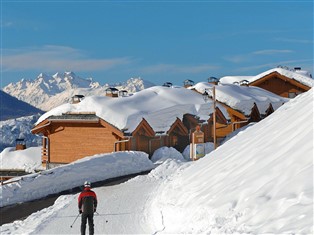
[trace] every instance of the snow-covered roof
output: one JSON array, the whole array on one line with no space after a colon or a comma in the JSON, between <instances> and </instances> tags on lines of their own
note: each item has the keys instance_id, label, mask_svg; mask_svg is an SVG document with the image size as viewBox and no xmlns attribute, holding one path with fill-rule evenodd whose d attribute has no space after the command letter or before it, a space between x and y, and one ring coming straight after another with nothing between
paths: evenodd
<instances>
[{"instance_id":1,"label":"snow-covered roof","mask_svg":"<svg viewBox=\"0 0 314 235\"><path fill-rule=\"evenodd\" d=\"M244 80L250 81L254 76L224 76L219 79L219 82L223 84L228 84L239 83Z\"/></svg>"},{"instance_id":2,"label":"snow-covered roof","mask_svg":"<svg viewBox=\"0 0 314 235\"><path fill-rule=\"evenodd\" d=\"M250 86L242 86L231 84L221 84L215 86L216 92L216 100L227 105L232 108L241 112L246 115L250 114L255 103L256 104L261 114L265 114L265 113L271 103L275 111L280 106L289 100L273 93L258 87ZM213 84L205 82L201 82L189 88L194 89L203 94L207 89L211 93L212 91Z\"/></svg>"},{"instance_id":3,"label":"snow-covered roof","mask_svg":"<svg viewBox=\"0 0 314 235\"><path fill-rule=\"evenodd\" d=\"M262 73L257 75L250 79L250 82L252 82L256 81L265 76L274 72L276 72L286 77L290 78L299 82L304 85L308 86L309 87L313 87L314 83L314 81L309 75L306 71L298 70L290 70L283 68L274 68Z\"/></svg>"},{"instance_id":4,"label":"snow-covered roof","mask_svg":"<svg viewBox=\"0 0 314 235\"><path fill-rule=\"evenodd\" d=\"M248 80L250 84L251 83L260 79L274 72L276 72L284 76L297 81L300 83L309 87L313 87L314 85L314 81L309 72L303 70L295 69L289 69L282 67L278 67L266 71L255 76L227 76L223 77L218 81L223 84L231 84L235 82L239 82L243 80Z\"/></svg>"},{"instance_id":5,"label":"snow-covered roof","mask_svg":"<svg viewBox=\"0 0 314 235\"><path fill-rule=\"evenodd\" d=\"M138 92L133 95L125 97L119 97L115 98L103 96L93 96L87 97L79 103L75 104L68 103L57 107L46 113L40 117L36 124L52 116L61 115L69 112L73 113L80 112L94 112L99 117L121 130L125 130L125 132L132 133L144 117L148 123L149 123L155 132L167 132L178 117L181 121L184 114L190 114L199 116L203 120L208 120L213 110L211 103L205 103L201 94L182 87L175 87L155 86ZM227 111L222 106L218 106L226 116L226 118L229 118Z\"/></svg>"}]
</instances>

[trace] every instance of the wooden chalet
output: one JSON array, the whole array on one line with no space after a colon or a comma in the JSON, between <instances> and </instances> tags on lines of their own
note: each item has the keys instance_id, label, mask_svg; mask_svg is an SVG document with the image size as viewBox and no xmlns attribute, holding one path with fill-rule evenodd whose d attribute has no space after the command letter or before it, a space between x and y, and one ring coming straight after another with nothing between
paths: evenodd
<instances>
[{"instance_id":1,"label":"wooden chalet","mask_svg":"<svg viewBox=\"0 0 314 235\"><path fill-rule=\"evenodd\" d=\"M285 66L278 66L277 68L271 69L255 76L226 76L219 79L220 84L234 84L259 87L285 98L293 98L298 95L311 89L314 85L314 81L310 73L301 69L300 67L296 67L292 69Z\"/></svg>"},{"instance_id":2,"label":"wooden chalet","mask_svg":"<svg viewBox=\"0 0 314 235\"><path fill-rule=\"evenodd\" d=\"M197 126L201 126L201 130L204 134L204 141L207 142L213 142L214 130L213 119L213 115L211 115L209 119L201 121L199 118L194 115L189 114L185 114L183 120L184 125L186 126L189 131L189 144L191 141L193 132L195 131ZM228 121L227 119L222 112L217 106L216 109L216 137L218 141L226 136L223 130L224 129L228 126Z\"/></svg>"},{"instance_id":3,"label":"wooden chalet","mask_svg":"<svg viewBox=\"0 0 314 235\"><path fill-rule=\"evenodd\" d=\"M155 136L149 140L149 144L148 146L149 148L147 154L148 152L151 156L154 152L154 151L163 146L172 147L173 147L179 151L182 152L189 143L189 132L188 130L184 125L183 123L178 117L167 132L160 131L160 132L157 131Z\"/></svg>"},{"instance_id":4,"label":"wooden chalet","mask_svg":"<svg viewBox=\"0 0 314 235\"><path fill-rule=\"evenodd\" d=\"M43 134L42 157L42 164L48 168L69 163L87 156L103 153L108 153L116 151L125 151L130 150L139 151L143 151L147 153L151 156L155 150L163 146L173 147L182 152L189 143L189 131L180 119L176 119L167 132L155 132L148 122L143 118L134 131L130 133L126 130L121 130L100 118L94 113L84 113L67 113L56 116L51 116L38 124L31 130L33 134ZM193 118L186 122L198 123Z\"/></svg>"},{"instance_id":5,"label":"wooden chalet","mask_svg":"<svg viewBox=\"0 0 314 235\"><path fill-rule=\"evenodd\" d=\"M216 86L216 93L219 92L218 99L216 98L217 105L221 106L227 111L228 115L223 115L220 110L216 108L216 134L217 142L225 137L235 130L247 125L252 122L258 122L269 115L275 111L270 99L268 104L262 101L257 104L254 100L254 95L252 96L252 100L248 102L249 95L254 93L249 91L259 89L259 88L248 87L246 79L242 86L229 84ZM248 96L244 101L243 105L231 107L228 103L226 98L220 100L219 96L223 93L225 98L229 96L227 94L229 90L230 89L230 94L229 99L233 99L233 94L239 93L241 98L241 91L248 92L243 94ZM208 94L205 95L206 89L213 87L207 83L203 82L198 84L190 89L200 93L205 89L203 95L207 96ZM286 99L278 96L277 101L273 103L278 107L283 104ZM211 125L208 129L212 131L209 136L213 137L213 128ZM207 141L207 130L202 129L205 135L205 140ZM264 91L265 98L269 95L269 91ZM210 125L213 121L212 116L208 122ZM224 118L228 116L228 121ZM240 107L246 108L242 110ZM213 141L210 138L208 141ZM243 85L247 87L248 88L244 88ZM256 96L262 95L263 93L260 94ZM234 87L236 89L231 89ZM266 104L269 106L267 108ZM258 102L258 99L255 101Z\"/></svg>"},{"instance_id":6,"label":"wooden chalet","mask_svg":"<svg viewBox=\"0 0 314 235\"><path fill-rule=\"evenodd\" d=\"M95 115L95 113L68 113L58 116L52 116L35 126L32 130L33 134L43 134L42 159L43 164L48 163L54 165L69 163L84 157L93 155L100 153L110 152L114 151L114 143L123 140L124 136L123 132Z\"/></svg>"},{"instance_id":7,"label":"wooden chalet","mask_svg":"<svg viewBox=\"0 0 314 235\"><path fill-rule=\"evenodd\" d=\"M221 122L218 122L216 128L216 134L218 139L222 139L226 136L230 134L232 132L238 129L247 125L252 122L258 122L263 119L265 118L274 112L274 108L270 102L269 106L265 112L266 113L261 113L256 104L255 102L252 108L251 107L251 111L249 114L245 114L239 110L237 110L223 103L218 102L223 106L224 106L227 111L229 115L230 119L223 122L226 124L221 124ZM221 117L225 117L222 114Z\"/></svg>"},{"instance_id":8,"label":"wooden chalet","mask_svg":"<svg viewBox=\"0 0 314 235\"><path fill-rule=\"evenodd\" d=\"M289 98L293 98L299 94L300 94L307 91L312 87L310 87L299 82L298 81L285 76L277 72L273 72L257 80L250 83L249 85L259 87L272 92L283 97Z\"/></svg>"},{"instance_id":9,"label":"wooden chalet","mask_svg":"<svg viewBox=\"0 0 314 235\"><path fill-rule=\"evenodd\" d=\"M280 67L265 72L261 74L251 78L247 83L247 85L259 87L286 98L293 98L302 93L307 91L313 87L314 81L309 73L305 71L302 71L300 67L292 69L285 67L278 66Z\"/></svg>"}]
</instances>

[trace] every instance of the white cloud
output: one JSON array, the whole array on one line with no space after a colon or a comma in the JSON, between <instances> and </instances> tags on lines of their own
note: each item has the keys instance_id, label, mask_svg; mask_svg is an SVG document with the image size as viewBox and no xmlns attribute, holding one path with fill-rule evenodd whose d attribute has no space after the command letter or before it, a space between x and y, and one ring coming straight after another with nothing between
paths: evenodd
<instances>
[{"instance_id":1,"label":"white cloud","mask_svg":"<svg viewBox=\"0 0 314 235\"><path fill-rule=\"evenodd\" d=\"M165 72L170 73L176 74L181 73L190 73L195 74L208 71L210 70L214 70L219 69L219 66L213 65L204 64L198 65L184 65L166 64L158 64L156 65L148 66L141 69L141 72L146 74L159 73Z\"/></svg>"},{"instance_id":2,"label":"white cloud","mask_svg":"<svg viewBox=\"0 0 314 235\"><path fill-rule=\"evenodd\" d=\"M294 51L290 50L282 50L271 49L267 50L262 50L253 52L253 54L258 55L271 55L278 54L287 53L291 53Z\"/></svg>"},{"instance_id":3,"label":"white cloud","mask_svg":"<svg viewBox=\"0 0 314 235\"><path fill-rule=\"evenodd\" d=\"M108 70L109 69L121 65L132 63L131 59L127 57L118 58L100 59L88 58L85 52L74 48L63 46L50 45L46 45L42 47L36 47L10 50L6 49L3 49L2 63L2 67L3 71L18 70L31 70L33 69L45 71L67 70L74 71Z\"/></svg>"},{"instance_id":4,"label":"white cloud","mask_svg":"<svg viewBox=\"0 0 314 235\"><path fill-rule=\"evenodd\" d=\"M309 44L314 44L314 40L305 39L301 39L285 38L275 38L276 41L286 42L293 43Z\"/></svg>"},{"instance_id":5,"label":"white cloud","mask_svg":"<svg viewBox=\"0 0 314 235\"><path fill-rule=\"evenodd\" d=\"M275 49L266 49L264 50L255 51L245 54L234 55L228 56L224 56L224 59L233 63L239 63L252 61L254 59L258 56L265 55L265 56L274 55L285 54L289 53L293 53L295 51L286 49L285 50Z\"/></svg>"},{"instance_id":6,"label":"white cloud","mask_svg":"<svg viewBox=\"0 0 314 235\"><path fill-rule=\"evenodd\" d=\"M244 62L249 60L250 56L250 54L242 54L244 55L239 55L225 56L224 59L233 63L239 63Z\"/></svg>"},{"instance_id":7,"label":"white cloud","mask_svg":"<svg viewBox=\"0 0 314 235\"><path fill-rule=\"evenodd\" d=\"M245 67L241 67L235 70L239 72L250 71L254 71L258 69L262 69L267 68L267 69L272 68L274 68L278 66L279 65L287 65L298 66L302 63L308 63L313 61L313 59L305 59L301 60L293 60L281 61L270 63L263 64L251 66Z\"/></svg>"},{"instance_id":8,"label":"white cloud","mask_svg":"<svg viewBox=\"0 0 314 235\"><path fill-rule=\"evenodd\" d=\"M1 28L12 27L13 26L13 22L9 21L4 21L6 22L2 21L1 20L0 26Z\"/></svg>"}]
</instances>

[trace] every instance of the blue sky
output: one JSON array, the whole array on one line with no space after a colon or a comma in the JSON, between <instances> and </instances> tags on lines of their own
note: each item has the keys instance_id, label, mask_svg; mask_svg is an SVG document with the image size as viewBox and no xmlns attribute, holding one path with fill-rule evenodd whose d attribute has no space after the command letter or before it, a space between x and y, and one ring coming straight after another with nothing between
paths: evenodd
<instances>
[{"instance_id":1,"label":"blue sky","mask_svg":"<svg viewBox=\"0 0 314 235\"><path fill-rule=\"evenodd\" d=\"M102 84L125 81L131 77L140 77L158 85L168 81L181 86L186 78L196 82L205 81L211 76L219 78L228 75L255 75L280 65L291 67L300 67L313 73L313 1L172 1L37 1L27 1L1 0L1 87L24 78L33 80L42 72L52 75L57 72L72 71L83 78L91 77Z\"/></svg>"}]
</instances>

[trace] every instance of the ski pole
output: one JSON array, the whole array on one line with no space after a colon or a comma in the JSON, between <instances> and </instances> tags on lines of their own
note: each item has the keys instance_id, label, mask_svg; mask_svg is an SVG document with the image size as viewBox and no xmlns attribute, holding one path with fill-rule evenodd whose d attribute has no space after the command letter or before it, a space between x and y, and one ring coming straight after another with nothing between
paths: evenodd
<instances>
[{"instance_id":1,"label":"ski pole","mask_svg":"<svg viewBox=\"0 0 314 235\"><path fill-rule=\"evenodd\" d=\"M95 213L97 213L100 217L100 215L96 210ZM106 223L108 223L108 220L105 220Z\"/></svg>"},{"instance_id":2,"label":"ski pole","mask_svg":"<svg viewBox=\"0 0 314 235\"><path fill-rule=\"evenodd\" d=\"M70 227L72 228L72 227L79 216L80 215L79 213Z\"/></svg>"}]
</instances>

